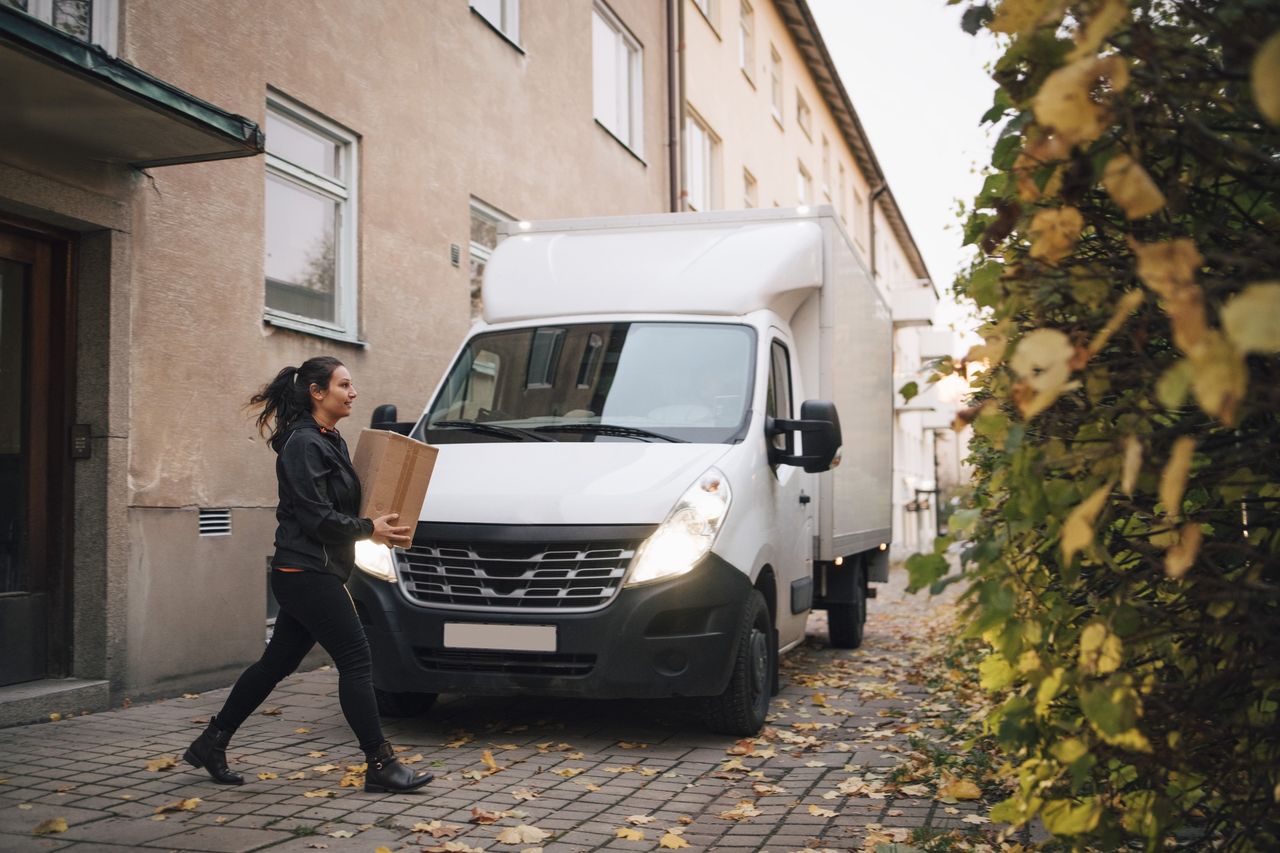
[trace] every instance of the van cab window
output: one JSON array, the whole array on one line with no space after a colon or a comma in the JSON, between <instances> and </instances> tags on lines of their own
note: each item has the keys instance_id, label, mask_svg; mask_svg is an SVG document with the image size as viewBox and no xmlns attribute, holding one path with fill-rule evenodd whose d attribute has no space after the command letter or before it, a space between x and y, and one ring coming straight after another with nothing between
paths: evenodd
<instances>
[{"instance_id":1,"label":"van cab window","mask_svg":"<svg viewBox=\"0 0 1280 853\"><path fill-rule=\"evenodd\" d=\"M791 419L793 415L793 405L791 388L789 354L784 344L776 340L772 342L766 415L774 418ZM788 452L788 443L791 433L781 433L771 437L771 441L776 449Z\"/></svg>"},{"instance_id":2,"label":"van cab window","mask_svg":"<svg viewBox=\"0 0 1280 853\"><path fill-rule=\"evenodd\" d=\"M526 440L585 441L677 441L723 444L740 440L749 418L756 332L746 325L723 323L621 322L528 327L485 332L472 338L449 373L425 420L413 431L415 436L432 443L448 443Z\"/></svg>"}]
</instances>

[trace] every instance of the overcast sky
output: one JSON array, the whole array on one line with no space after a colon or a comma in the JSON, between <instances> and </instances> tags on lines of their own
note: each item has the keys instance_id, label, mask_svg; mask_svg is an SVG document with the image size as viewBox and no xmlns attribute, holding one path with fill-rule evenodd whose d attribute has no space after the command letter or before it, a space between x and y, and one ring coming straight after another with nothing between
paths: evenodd
<instances>
[{"instance_id":1,"label":"overcast sky","mask_svg":"<svg viewBox=\"0 0 1280 853\"><path fill-rule=\"evenodd\" d=\"M984 67L1000 54L992 37L966 35L958 24L966 5L947 6L945 0L808 0L822 35L856 111L934 281L946 301L955 273L967 264L973 247L962 249L960 225L955 212L957 198L970 203L982 185L980 169L988 163L992 142L978 122L992 103L996 87ZM935 319L942 325L962 321L964 313L947 305Z\"/></svg>"}]
</instances>

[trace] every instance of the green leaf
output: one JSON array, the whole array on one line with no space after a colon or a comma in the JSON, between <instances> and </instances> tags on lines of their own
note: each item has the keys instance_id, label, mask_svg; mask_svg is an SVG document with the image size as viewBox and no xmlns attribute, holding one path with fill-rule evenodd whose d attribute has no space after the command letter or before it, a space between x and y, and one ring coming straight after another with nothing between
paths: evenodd
<instances>
[{"instance_id":1,"label":"green leaf","mask_svg":"<svg viewBox=\"0 0 1280 853\"><path fill-rule=\"evenodd\" d=\"M993 653L983 660L979 666L980 684L983 688L993 692L1001 690L1010 684L1016 675L1011 665L1002 655Z\"/></svg>"},{"instance_id":2,"label":"green leaf","mask_svg":"<svg viewBox=\"0 0 1280 853\"><path fill-rule=\"evenodd\" d=\"M1174 410L1182 407L1186 401L1194 375L1193 369L1189 360L1183 359L1176 363L1162 374L1156 384L1156 397L1165 409Z\"/></svg>"},{"instance_id":3,"label":"green leaf","mask_svg":"<svg viewBox=\"0 0 1280 853\"><path fill-rule=\"evenodd\" d=\"M903 385L899 390L899 394L903 397L904 401L909 401L918 395L919 391L917 382L912 381Z\"/></svg>"},{"instance_id":4,"label":"green leaf","mask_svg":"<svg viewBox=\"0 0 1280 853\"><path fill-rule=\"evenodd\" d=\"M1003 297L1003 289L1001 285L1000 277L1003 271L1003 265L997 262L987 262L974 271L968 282L968 293L980 307L994 307Z\"/></svg>"},{"instance_id":5,"label":"green leaf","mask_svg":"<svg viewBox=\"0 0 1280 853\"><path fill-rule=\"evenodd\" d=\"M1041 817L1046 829L1056 835L1077 835L1087 833L1097 828L1103 811L1101 803L1095 797L1088 797L1078 802L1070 800L1053 800L1045 802L1041 810Z\"/></svg>"},{"instance_id":6,"label":"green leaf","mask_svg":"<svg viewBox=\"0 0 1280 853\"><path fill-rule=\"evenodd\" d=\"M912 555L906 562L909 578L908 591L914 593L929 586L948 573L950 566L945 557L937 554L925 554L921 553Z\"/></svg>"}]
</instances>

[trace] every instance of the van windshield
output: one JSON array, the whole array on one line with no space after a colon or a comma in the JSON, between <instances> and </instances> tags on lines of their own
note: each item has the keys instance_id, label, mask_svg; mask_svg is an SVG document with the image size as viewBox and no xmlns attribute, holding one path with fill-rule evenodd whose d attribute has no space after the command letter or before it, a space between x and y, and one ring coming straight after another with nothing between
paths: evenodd
<instances>
[{"instance_id":1,"label":"van windshield","mask_svg":"<svg viewBox=\"0 0 1280 853\"><path fill-rule=\"evenodd\" d=\"M751 327L737 324L648 322L622 322L543 326L488 332L473 337L454 365L425 419L416 426L412 436L433 444L504 441L673 441L727 444L741 439L748 419L754 368L755 332Z\"/></svg>"}]
</instances>

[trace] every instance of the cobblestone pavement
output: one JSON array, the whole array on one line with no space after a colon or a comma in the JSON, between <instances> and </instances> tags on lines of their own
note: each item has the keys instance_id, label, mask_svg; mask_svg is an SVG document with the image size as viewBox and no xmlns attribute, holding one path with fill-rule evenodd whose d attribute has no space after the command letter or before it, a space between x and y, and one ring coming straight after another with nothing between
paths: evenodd
<instances>
[{"instance_id":1,"label":"cobblestone pavement","mask_svg":"<svg viewBox=\"0 0 1280 853\"><path fill-rule=\"evenodd\" d=\"M420 794L372 795L340 784L349 764L363 760L338 710L335 672L327 668L290 677L238 733L230 748L231 764L248 778L244 787L219 787L180 761L181 753L224 699L224 690L0 731L0 850L193 850L197 851L420 850L558 851L687 849L694 850L861 850L881 841L909 841L953 829L976 831L986 808L971 800L940 802L932 785L904 785L891 771L913 753L912 732L925 731L947 745L938 717L949 711L912 672L919 658L937 644L938 622L950 608L939 600L904 594L905 573L897 569L871 604L864 647L853 652L827 649L825 613L812 616L807 643L784 658L783 683L765 736L748 742L707 733L687 710L673 703L445 697L426 717L392 722L387 735L416 766L436 766L437 779ZM502 844L498 833L532 826L551 835L540 841L527 829L521 842ZM36 827L61 817L66 831L37 836ZM489 824L473 822L473 809L506 814ZM180 760L170 769L148 769L148 763L167 757ZM620 828L641 832L642 841L619 837Z\"/></svg>"}]
</instances>

